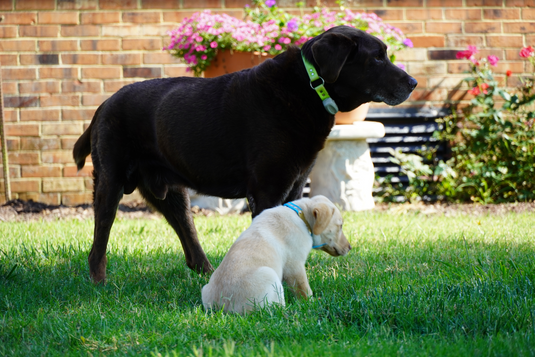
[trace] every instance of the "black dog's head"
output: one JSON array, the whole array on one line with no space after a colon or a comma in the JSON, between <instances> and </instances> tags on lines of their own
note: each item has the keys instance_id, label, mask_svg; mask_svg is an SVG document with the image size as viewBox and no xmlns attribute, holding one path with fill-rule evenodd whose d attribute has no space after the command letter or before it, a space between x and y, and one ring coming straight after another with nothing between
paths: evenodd
<instances>
[{"instance_id":1,"label":"black dog's head","mask_svg":"<svg viewBox=\"0 0 535 357\"><path fill-rule=\"evenodd\" d=\"M412 91L417 86L417 81L390 61L387 54L387 46L377 38L363 31L347 26L337 26L310 40L303 47L303 51L306 58L316 64L319 74L325 80L327 89L338 105L340 111L349 111L366 102L383 102L389 105L397 105L408 99Z\"/></svg>"}]
</instances>

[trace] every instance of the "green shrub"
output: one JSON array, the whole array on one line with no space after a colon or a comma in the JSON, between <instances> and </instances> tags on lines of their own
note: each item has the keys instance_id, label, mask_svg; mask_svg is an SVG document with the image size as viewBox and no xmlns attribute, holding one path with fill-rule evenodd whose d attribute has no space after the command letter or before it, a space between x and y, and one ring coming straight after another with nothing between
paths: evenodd
<instances>
[{"instance_id":1,"label":"green shrub","mask_svg":"<svg viewBox=\"0 0 535 357\"><path fill-rule=\"evenodd\" d=\"M442 200L447 196L453 196L452 188L450 184L457 174L448 164L441 160L437 160L436 155L436 150L430 149L426 149L420 153L422 155L405 154L398 150L391 149L389 153L393 156L389 159L394 163L399 165L401 173L407 177L409 181L408 185L401 182L395 182L393 174L385 177L376 176L376 182L381 189L376 196L380 202L394 202L405 201L412 202L419 201Z\"/></svg>"}]
</instances>

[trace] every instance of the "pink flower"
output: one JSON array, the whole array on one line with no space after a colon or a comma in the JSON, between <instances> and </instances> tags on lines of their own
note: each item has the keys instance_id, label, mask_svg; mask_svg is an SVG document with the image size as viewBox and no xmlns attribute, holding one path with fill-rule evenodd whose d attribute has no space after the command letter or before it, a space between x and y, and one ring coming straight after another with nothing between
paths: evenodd
<instances>
[{"instance_id":1,"label":"pink flower","mask_svg":"<svg viewBox=\"0 0 535 357\"><path fill-rule=\"evenodd\" d=\"M471 59L477 52L478 54L478 51L476 46L468 46L468 50L462 51L457 52L456 57L458 59L464 59L462 58Z\"/></svg>"},{"instance_id":2,"label":"pink flower","mask_svg":"<svg viewBox=\"0 0 535 357\"><path fill-rule=\"evenodd\" d=\"M468 93L473 95L476 96L481 93L480 92L480 91L478 87L477 86L475 87L470 90L468 90Z\"/></svg>"},{"instance_id":3,"label":"pink flower","mask_svg":"<svg viewBox=\"0 0 535 357\"><path fill-rule=\"evenodd\" d=\"M487 88L488 90L489 86L487 83L482 83L481 85L481 89L484 94L488 94Z\"/></svg>"},{"instance_id":4,"label":"pink flower","mask_svg":"<svg viewBox=\"0 0 535 357\"><path fill-rule=\"evenodd\" d=\"M204 60L208 59L207 58L207 55L203 54L202 56L201 54L201 59Z\"/></svg>"},{"instance_id":5,"label":"pink flower","mask_svg":"<svg viewBox=\"0 0 535 357\"><path fill-rule=\"evenodd\" d=\"M414 46L412 41L410 39L406 38L403 42L404 45L410 48L414 48L412 47Z\"/></svg>"},{"instance_id":6,"label":"pink flower","mask_svg":"<svg viewBox=\"0 0 535 357\"><path fill-rule=\"evenodd\" d=\"M475 54L478 53L478 50L476 46L473 46L469 45L468 47L468 51L471 51L473 56Z\"/></svg>"},{"instance_id":7,"label":"pink flower","mask_svg":"<svg viewBox=\"0 0 535 357\"><path fill-rule=\"evenodd\" d=\"M296 20L292 19L287 24L287 29L291 32L293 32L297 30L298 29L298 25Z\"/></svg>"},{"instance_id":8,"label":"pink flower","mask_svg":"<svg viewBox=\"0 0 535 357\"><path fill-rule=\"evenodd\" d=\"M274 46L277 51L278 49L278 51L282 49L282 46L279 44L277 44Z\"/></svg>"},{"instance_id":9,"label":"pink flower","mask_svg":"<svg viewBox=\"0 0 535 357\"><path fill-rule=\"evenodd\" d=\"M279 39L279 43L285 44L289 44L291 43L291 39L286 37L282 37Z\"/></svg>"},{"instance_id":10,"label":"pink flower","mask_svg":"<svg viewBox=\"0 0 535 357\"><path fill-rule=\"evenodd\" d=\"M493 55L489 55L487 58L490 65L491 64L493 66L497 66L497 64L499 60L499 58L498 57Z\"/></svg>"},{"instance_id":11,"label":"pink flower","mask_svg":"<svg viewBox=\"0 0 535 357\"><path fill-rule=\"evenodd\" d=\"M269 51L271 48L271 46L269 45L267 45L263 47L264 52L265 51Z\"/></svg>"},{"instance_id":12,"label":"pink flower","mask_svg":"<svg viewBox=\"0 0 535 357\"><path fill-rule=\"evenodd\" d=\"M459 51L458 53L457 51L456 58L459 59L468 58L471 56L467 54L467 51Z\"/></svg>"},{"instance_id":13,"label":"pink flower","mask_svg":"<svg viewBox=\"0 0 535 357\"><path fill-rule=\"evenodd\" d=\"M522 49L520 52L520 56L524 58L527 58L531 56L535 53L535 50L530 46L523 48Z\"/></svg>"},{"instance_id":14,"label":"pink flower","mask_svg":"<svg viewBox=\"0 0 535 357\"><path fill-rule=\"evenodd\" d=\"M218 43L216 41L212 41L210 44L211 49L212 48L216 48L218 47Z\"/></svg>"}]
</instances>

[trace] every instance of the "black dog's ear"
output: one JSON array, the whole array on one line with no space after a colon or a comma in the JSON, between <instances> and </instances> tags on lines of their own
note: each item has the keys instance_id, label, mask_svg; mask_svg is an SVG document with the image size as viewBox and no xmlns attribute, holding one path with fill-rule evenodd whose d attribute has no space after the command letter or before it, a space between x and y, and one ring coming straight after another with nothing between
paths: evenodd
<instances>
[{"instance_id":1,"label":"black dog's ear","mask_svg":"<svg viewBox=\"0 0 535 357\"><path fill-rule=\"evenodd\" d=\"M351 39L343 35L334 33L329 33L324 35L317 41L313 44L311 48L314 59L319 66L319 70L326 83L334 83L337 79L343 66L345 63L353 47L354 43Z\"/></svg>"}]
</instances>

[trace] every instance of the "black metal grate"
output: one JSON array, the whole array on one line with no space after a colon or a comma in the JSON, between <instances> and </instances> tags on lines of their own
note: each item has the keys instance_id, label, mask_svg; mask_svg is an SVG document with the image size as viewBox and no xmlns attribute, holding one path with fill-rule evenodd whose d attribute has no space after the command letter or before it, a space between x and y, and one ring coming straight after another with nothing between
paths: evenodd
<instances>
[{"instance_id":1,"label":"black metal grate","mask_svg":"<svg viewBox=\"0 0 535 357\"><path fill-rule=\"evenodd\" d=\"M417 154L426 147L433 147L437 149L437 157L442 160L448 153L448 149L446 144L438 141L432 135L435 130L440 130L440 125L436 123L436 119L449 115L450 111L446 109L420 108L371 108L366 118L369 121L375 121L383 123L385 127L385 137L376 139L367 139L370 149L370 153L377 174L382 177L389 175L394 175L393 182L407 182L407 177L400 174L400 167L390 161L390 157L389 148L394 149L400 149L405 153Z\"/></svg>"}]
</instances>

